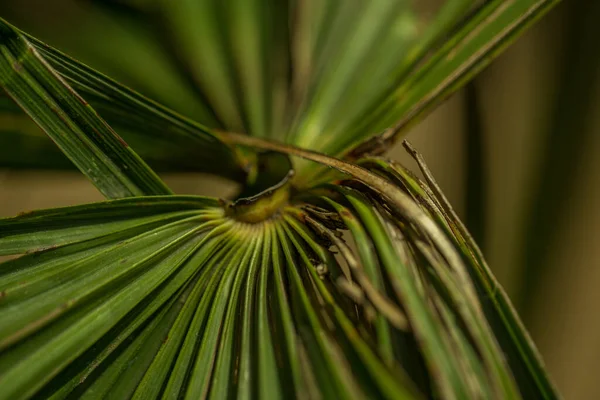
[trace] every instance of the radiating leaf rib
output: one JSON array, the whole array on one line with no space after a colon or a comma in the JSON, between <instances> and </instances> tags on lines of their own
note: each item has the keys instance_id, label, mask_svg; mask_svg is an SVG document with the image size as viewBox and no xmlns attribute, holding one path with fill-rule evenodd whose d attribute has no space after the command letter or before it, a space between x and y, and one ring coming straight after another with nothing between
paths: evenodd
<instances>
[{"instance_id":1,"label":"radiating leaf rib","mask_svg":"<svg viewBox=\"0 0 600 400\"><path fill-rule=\"evenodd\" d=\"M437 290L445 299L449 306L456 314L457 319L462 319L467 340L471 340L476 350L482 359L482 366L488 374L491 388L499 397L519 398L519 393L512 376L505 362L504 357L484 316L479 301L474 293L471 281L466 283L457 272L464 266L447 264L435 249L435 240L431 240L431 248L424 242L415 237L409 238L412 245L424 258L421 263L430 267L435 274L433 282L439 282ZM469 352L459 359L469 359ZM378 216L381 220L382 212L378 212ZM456 336L457 332L449 331Z\"/></svg>"},{"instance_id":2,"label":"radiating leaf rib","mask_svg":"<svg viewBox=\"0 0 600 400\"><path fill-rule=\"evenodd\" d=\"M185 264L172 279L166 282L151 295L146 301L141 303L129 313L130 319L126 317L101 340L105 347L100 344L97 353L92 349L88 350L89 356L83 355L71 367L55 378L56 383L51 382L50 387L54 387L55 391L52 398L63 398L86 382L87 378L117 349L127 340L129 336L154 314L158 308L175 295L181 288L185 286L198 271L198 267L218 250L226 236L226 228L218 228L205 235L197 245L197 251ZM158 380L152 382L153 385L158 385L158 390L162 389L162 381ZM200 273L203 277L207 269L202 269ZM187 301L185 306L190 308ZM156 360L160 360L160 353ZM168 344L174 343L170 340ZM192 308L192 312L196 310Z\"/></svg>"},{"instance_id":3,"label":"radiating leaf rib","mask_svg":"<svg viewBox=\"0 0 600 400\"><path fill-rule=\"evenodd\" d=\"M189 257L194 248L195 242L188 240L183 247L177 251L173 251L136 279L134 285L128 285L115 292L107 292L112 295L106 297L102 296L103 301L87 313L79 317L65 326L60 334L54 335L45 342L44 346L32 346L32 352L26 357L18 357L19 362L13 365L2 375L3 389L2 396L8 399L14 397L18 394L23 395L32 394L103 335L148 295L163 284ZM2 361L4 366L9 358L5 357Z\"/></svg>"},{"instance_id":4,"label":"radiating leaf rib","mask_svg":"<svg viewBox=\"0 0 600 400\"><path fill-rule=\"evenodd\" d=\"M144 226L140 229L135 229L131 231L120 232L81 243L78 243L44 251L27 254L4 262L0 266L0 291L4 290L17 282L27 282L31 279L38 279L43 276L50 276L55 273L54 268L60 268L66 264L74 263L104 249L114 245L118 241L141 233L146 227ZM151 229L157 226L152 226Z\"/></svg>"},{"instance_id":5,"label":"radiating leaf rib","mask_svg":"<svg viewBox=\"0 0 600 400\"><path fill-rule=\"evenodd\" d=\"M372 69L369 84L360 84L361 79L373 64L380 66L392 58L395 62L400 57L405 57L405 52L392 53L391 49L402 47L406 39L402 34L397 35L395 23L399 20L410 24L410 12L407 1L384 1L377 0L364 3L356 2L343 6L332 1L329 7L335 8L335 12L330 12L327 33L321 40L321 48L314 49L315 55L310 96L303 111L302 120L293 140L300 147L319 148L331 154L332 144L345 139L347 135L339 136L339 126L344 125L349 115L356 115L357 111L365 108L373 98L373 92L380 91L389 77ZM379 51L386 36L394 36L396 43L387 42L387 60L373 60L373 56ZM353 107L346 100L353 95L364 100ZM314 23L308 19L307 24Z\"/></svg>"},{"instance_id":6,"label":"radiating leaf rib","mask_svg":"<svg viewBox=\"0 0 600 400\"><path fill-rule=\"evenodd\" d=\"M96 247L76 258L60 259L53 263L42 265L45 269L41 270L37 262L33 271L28 270L21 274L14 274L4 279L1 286L3 297L0 306L3 312L10 314L11 307L22 307L25 301L43 293L47 293L60 287L59 291L64 292L65 288L63 285L67 282L72 282L90 272L99 260L104 260L108 263L115 260L109 259L105 256L106 252L113 252L121 247L118 240L112 240L109 246ZM132 259L123 257L118 263L121 264ZM138 255L130 247L133 256ZM120 268L117 264L108 266ZM19 312L19 308L15 312Z\"/></svg>"},{"instance_id":7,"label":"radiating leaf rib","mask_svg":"<svg viewBox=\"0 0 600 400\"><path fill-rule=\"evenodd\" d=\"M258 342L256 322L256 316L258 312L256 301L259 276L261 265L265 268L270 264L261 264L269 258L264 252L266 234L264 225L259 225L254 228L253 235L256 236L256 244L251 258L249 264L240 312L241 318L242 328L241 332L242 336L239 342L238 358L237 387L236 394L238 399L248 400L256 396L257 390L255 384L259 377L257 369L258 365L256 361L260 356L260 349L255 348ZM270 383L277 388L277 380Z\"/></svg>"},{"instance_id":8,"label":"radiating leaf rib","mask_svg":"<svg viewBox=\"0 0 600 400\"><path fill-rule=\"evenodd\" d=\"M304 241L323 263L323 264L335 280L341 277L346 277L341 267L334 257L332 253L320 243L313 233L305 230L300 230L297 232L304 240ZM298 215L298 212L293 208L289 208L287 213L294 215ZM294 220L289 221L289 215L286 215L285 219L288 223L295 224Z\"/></svg>"},{"instance_id":9,"label":"radiating leaf rib","mask_svg":"<svg viewBox=\"0 0 600 400\"><path fill-rule=\"evenodd\" d=\"M51 329L45 329L30 337L16 346L2 352L2 358L0 362L0 380L6 392L0 393L0 399L4 400L21 399L26 399L31 397L61 369L77 357L78 353L73 354L73 359L71 359L72 348L66 347L59 348L52 341L58 337L104 302L109 299L110 294L106 294L69 313L51 325ZM11 377L12 371L20 369L26 371L25 375L18 372L17 379L12 379L5 383L5 377ZM55 354L50 354L48 349L52 350ZM45 354L39 353L40 348ZM46 347L49 343L51 347ZM81 348L82 352L86 348Z\"/></svg>"},{"instance_id":10,"label":"radiating leaf rib","mask_svg":"<svg viewBox=\"0 0 600 400\"><path fill-rule=\"evenodd\" d=\"M192 218L186 221L175 222L123 242L104 252L80 261L74 265L57 272L56 282L52 288L47 287L47 281L42 281L22 291L18 287L11 291L7 291L7 295L18 297L2 310L3 318L0 324L0 348L4 348L49 323L91 296L108 287L114 291L140 273L144 273L143 269L165 254L171 252L172 248L196 233L207 228L208 223L200 224ZM32 293L26 293L29 288Z\"/></svg>"},{"instance_id":11,"label":"radiating leaf rib","mask_svg":"<svg viewBox=\"0 0 600 400\"><path fill-rule=\"evenodd\" d=\"M320 138L313 147L327 154L350 159L369 152L382 153L388 150L393 140L402 134L428 112L464 84L488 64L525 29L556 4L559 0L498 0L486 2L469 15L452 31L453 26L464 17L469 6L476 2L469 0L451 0L446 2L438 17L410 49L399 65L398 77L395 83L386 85L370 105L358 113L344 114L344 122L336 130L323 130L333 138L327 146L322 146ZM323 176L323 168L317 165L301 162L296 169L309 182L317 180ZM439 48L434 47L440 42Z\"/></svg>"},{"instance_id":12,"label":"radiating leaf rib","mask_svg":"<svg viewBox=\"0 0 600 400\"><path fill-rule=\"evenodd\" d=\"M271 88L267 82L268 77L266 63L270 61L267 57L268 50L266 46L269 39L266 32L270 23L267 17L270 11L265 0L238 0L223 4L223 12L227 14L230 19L225 31L225 36L228 41L228 50L235 64L235 76L242 98L242 110L246 127L245 131L251 134L264 137L270 135L270 126ZM274 36L281 33L273 31Z\"/></svg>"},{"instance_id":13,"label":"radiating leaf rib","mask_svg":"<svg viewBox=\"0 0 600 400\"><path fill-rule=\"evenodd\" d=\"M257 312L254 320L257 345L256 356L258 360L257 364L258 370L258 391L257 389L258 398L278 400L282 398L280 375L278 371L275 352L274 336L271 332L269 317L269 297L274 296L272 295L273 285L269 285L269 278L274 272L274 265L272 252L272 231L270 226L265 226L263 233L264 237L262 241L262 256L259 267L260 273L257 291Z\"/></svg>"},{"instance_id":14,"label":"radiating leaf rib","mask_svg":"<svg viewBox=\"0 0 600 400\"><path fill-rule=\"evenodd\" d=\"M366 159L360 163L377 170L408 189L419 202L423 208L435 218L448 236L456 241L456 245L462 253L469 267L469 271L482 303L483 310L507 359L523 397L534 396L551 399L557 397L557 392L544 369L540 356L501 286L493 276L480 251L462 223L458 218L424 163L423 158L407 143L406 148L416 159L427 181L428 186L409 173L400 165L373 158Z\"/></svg>"},{"instance_id":15,"label":"radiating leaf rib","mask_svg":"<svg viewBox=\"0 0 600 400\"><path fill-rule=\"evenodd\" d=\"M27 345L30 347L24 347L20 345L15 349L22 349L26 351L29 351L28 348L35 350L39 345L44 343L44 340L54 340L56 335L56 334L53 333L51 336L47 336L46 333L46 331L44 331L42 336L37 336L34 342L36 341L43 340L37 346L33 344L33 346ZM70 324L62 325L66 328L70 328L70 327L73 323L77 323L81 318L85 318L86 313L79 315L79 316L77 315L81 313L79 311L75 311L75 316L78 316L78 317L79 318L75 318ZM21 356L16 356L18 357L14 360L22 360L26 358L27 357ZM71 317L71 316L69 313L66 318L67 318L66 322L69 322ZM54 329L55 328L51 328L48 330L48 333L52 333ZM111 294L115 294L110 292L106 292L103 296L107 294L110 296ZM7 366L4 363L7 359L7 358L3 358L3 359L3 365ZM10 350L10 353L18 354L20 354L18 352L16 353L12 350ZM71 357L72 355L71 353L67 352L67 356ZM9 360L12 358L6 354L5 353L5 357L8 357L8 359ZM216 229L215 230L215 231L222 230L222 228L220 227ZM207 246L206 250L210 249L210 246ZM176 266L178 264L176 263L174 264L172 264L172 266ZM176 289L180 286L176 286L175 289ZM202 229L202 225L201 224L200 229ZM111 315L107 315L108 318ZM61 330L57 331L55 332L60 332ZM46 339L44 339L44 336L46 336ZM53 375L48 376L51 378L52 376ZM194 242L190 242L193 244L194 244ZM98 303L101 304L102 304L102 302ZM59 320L62 321L62 320L63 319ZM82 348L85 349L85 348L86 347ZM5 377L0 378L1 379ZM117 203L119 202L114 202ZM226 223L225 226L227 225ZM62 249L57 249L60 250ZM85 312L85 307L84 310Z\"/></svg>"},{"instance_id":16,"label":"radiating leaf rib","mask_svg":"<svg viewBox=\"0 0 600 400\"><path fill-rule=\"evenodd\" d=\"M464 332L464 323L460 319L455 310L447 301L446 290L436 277L429 277L431 286L424 286L424 291L438 311L441 320L444 324L448 333L447 340L450 346L450 350L454 353L456 358L459 362L461 372L475 397L481 398L502 397L494 387L489 383L488 372L483 366L479 355L473 345L472 341L467 332ZM426 247L424 243L419 242L416 247ZM417 254L416 257L421 256Z\"/></svg>"},{"instance_id":17,"label":"radiating leaf rib","mask_svg":"<svg viewBox=\"0 0 600 400\"><path fill-rule=\"evenodd\" d=\"M499 392L501 397L518 397L518 391L511 375L508 370L503 356L489 326L486 322L478 300L472 291L471 282L466 285L463 279L455 272L462 268L460 265L443 265L442 258L436 255L422 241L412 237L412 242L425 258L424 263L429 263L435 272L436 278L440 280L441 291L447 296L449 304L465 322L465 327L482 357L484 365L490 375L492 386ZM360 200L357 196L352 202L355 206Z\"/></svg>"},{"instance_id":18,"label":"radiating leaf rib","mask_svg":"<svg viewBox=\"0 0 600 400\"><path fill-rule=\"evenodd\" d=\"M279 325L281 331L280 335L274 335L279 350L278 366L280 369L282 382L286 383L282 387L284 395L290 395L302 398L302 388L310 388L310 382L303 374L301 368L300 341L292 319L292 314L289 296L286 291L285 280L286 274L284 260L281 254L279 239L279 234L275 226L268 226L272 245L271 249L273 264L273 272L274 288L277 308L273 308L273 317L275 324ZM285 365L290 368L281 368Z\"/></svg>"},{"instance_id":19,"label":"radiating leaf rib","mask_svg":"<svg viewBox=\"0 0 600 400\"><path fill-rule=\"evenodd\" d=\"M252 253L253 245L245 243L235 250L233 255L220 266L225 269L223 279L216 293L204 331L200 345L189 380L189 384L185 392L185 398L194 399L206 397L214 384L218 390L225 390L229 381L229 377L223 375L227 369L223 370L223 363L229 364L231 348L226 345L231 343L231 326L235 309L240 286L245 270L245 266ZM220 378L220 382L214 382Z\"/></svg>"},{"instance_id":20,"label":"radiating leaf rib","mask_svg":"<svg viewBox=\"0 0 600 400\"><path fill-rule=\"evenodd\" d=\"M25 212L16 217L0 219L4 231L8 227L18 227L32 230L31 225L41 222L43 218L53 218L58 221L74 223L89 218L119 217L123 218L138 215L149 215L167 212L173 212L185 210L194 210L219 206L219 201L214 198L198 196L147 196L142 198L109 200L101 202L81 205Z\"/></svg>"},{"instance_id":21,"label":"radiating leaf rib","mask_svg":"<svg viewBox=\"0 0 600 400\"><path fill-rule=\"evenodd\" d=\"M218 271L211 267L211 263L207 256L194 257L189 262L196 264L196 269L201 269L197 277L188 283L185 290L189 292L185 299L179 300L183 302L182 309L170 329L163 345L152 362L135 391L132 398L137 399L158 398L165 387L176 358L187 335L190 335L189 327L202 297L211 295L211 283L215 275L219 275ZM218 244L222 246L226 239L222 239ZM208 259L207 264L201 263ZM212 255L216 256L212 250Z\"/></svg>"},{"instance_id":22,"label":"radiating leaf rib","mask_svg":"<svg viewBox=\"0 0 600 400\"><path fill-rule=\"evenodd\" d=\"M511 373L491 329L479 307L479 302L473 303L468 301L468 297L462 295L464 287L454 280L450 273L443 273L452 270L446 266L440 265L440 259L433 256L417 243L417 247L435 270L442 286L448 295L452 307L458 310L457 314L461 316L465 322L466 329L474 339L475 345L478 350L492 382L492 386L496 390L500 397L510 397L515 398L519 397L519 393Z\"/></svg>"},{"instance_id":23,"label":"radiating leaf rib","mask_svg":"<svg viewBox=\"0 0 600 400\"><path fill-rule=\"evenodd\" d=\"M243 124L239 107L239 93L234 81L235 70L231 62L231 55L226 46L223 30L219 24L223 22L223 11L224 5L220 2L212 0L200 3L187 0L176 3L165 2L166 7L161 7L163 11L163 16L170 28L170 38L185 73L201 88L216 114L227 130L243 131Z\"/></svg>"},{"instance_id":24,"label":"radiating leaf rib","mask_svg":"<svg viewBox=\"0 0 600 400\"><path fill-rule=\"evenodd\" d=\"M249 330L244 325L245 310L243 308L242 292L251 290L252 286L247 285L248 279L255 279L255 276L249 277L250 268L256 264L260 249L260 237L258 229L254 226L249 228L247 233L251 235L247 252L239 264L235 265L237 269L229 301L228 308L217 353L217 357L210 389L210 397L215 398L222 398L233 397L237 389L246 389L245 393L238 392L239 395L251 395L252 389L249 385L249 351ZM241 343L237 334L241 332ZM254 296L251 292L248 296ZM246 376L241 376L242 372Z\"/></svg>"},{"instance_id":25,"label":"radiating leaf rib","mask_svg":"<svg viewBox=\"0 0 600 400\"><path fill-rule=\"evenodd\" d=\"M399 374L391 373L369 345L361 338L359 333L355 328L353 323L335 301L323 282L318 276L307 254L299 241L300 237L306 238L306 236L301 236L296 238L290 229L286 229L288 236L295 247L310 274L312 275L313 281L326 302L333 310L334 317L349 341L371 375L371 377L377 384L384 396L390 399L408 399L419 398L420 396L405 377ZM286 217L289 226L298 234L304 229L298 222Z\"/></svg>"},{"instance_id":26,"label":"radiating leaf rib","mask_svg":"<svg viewBox=\"0 0 600 400\"><path fill-rule=\"evenodd\" d=\"M90 386L86 387L84 392L78 397L87 400L109 398L129 398L151 359L153 357L165 336L171 319L175 317L178 310L178 303L177 298L173 298L144 326L134 334L135 337L121 352L117 351L118 356L110 362L105 369L98 369L102 372L95 378ZM87 379L92 381L91 377Z\"/></svg>"},{"instance_id":27,"label":"radiating leaf rib","mask_svg":"<svg viewBox=\"0 0 600 400\"><path fill-rule=\"evenodd\" d=\"M302 329L300 333L303 340L307 347L308 356L310 357L313 368L318 368L316 375L320 390L324 397L333 396L343 399L360 398L365 397L350 376L350 367L347 360L343 358L332 339L326 334L327 329L320 320L305 288L305 284L299 275L298 268L302 268L294 260L290 242L286 239L287 229L285 225L277 227L279 239L287 265L287 271L294 297L292 299L294 307L300 315L295 315L296 322Z\"/></svg>"},{"instance_id":28,"label":"radiating leaf rib","mask_svg":"<svg viewBox=\"0 0 600 400\"><path fill-rule=\"evenodd\" d=\"M428 308L424 299L419 294L411 277L399 257L385 231L384 227L371 209L357 201L353 202L350 200L366 229L372 239L381 261L401 302L404 306L417 340L421 343L423 354L431 370L440 371L436 383L441 393L445 396L460 398L468 395L468 389L464 380L460 375L460 369L447 344L442 337L443 333L436 328L439 323Z\"/></svg>"},{"instance_id":29,"label":"radiating leaf rib","mask_svg":"<svg viewBox=\"0 0 600 400\"><path fill-rule=\"evenodd\" d=\"M187 383L188 383L200 342L206 328L206 322L209 317L215 294L220 287L225 276L226 268L219 268L221 264L229 262L236 253L234 249L237 243L232 236L231 230L227 235L222 247L210 259L206 261L205 269L210 269L214 271L209 280L200 300L198 307L194 310L193 317L187 328L187 332L198 332L198 335L184 335L184 340L178 351L177 356L172 368L169 372L169 378L162 394L163 398L176 399L182 397L185 393Z\"/></svg>"},{"instance_id":30,"label":"radiating leaf rib","mask_svg":"<svg viewBox=\"0 0 600 400\"><path fill-rule=\"evenodd\" d=\"M322 45L322 37L332 27L331 18L340 3L333 1L321 1L310 0L295 3L292 8L294 17L290 31L290 54L293 61L294 71L291 77L290 100L295 106L302 106L306 99L308 91L311 87L311 80L316 68L316 59L318 59L319 49ZM290 136L293 132L289 131L284 134L285 142L291 142Z\"/></svg>"},{"instance_id":31,"label":"radiating leaf rib","mask_svg":"<svg viewBox=\"0 0 600 400\"><path fill-rule=\"evenodd\" d=\"M96 113L87 103L52 70L39 54L15 28L0 20L0 82L5 90L55 142L82 172L107 198L116 198L140 195L149 195L170 194L171 192L159 178L137 155Z\"/></svg>"},{"instance_id":32,"label":"radiating leaf rib","mask_svg":"<svg viewBox=\"0 0 600 400\"><path fill-rule=\"evenodd\" d=\"M72 244L121 232L136 231L143 229L149 230L158 224L162 225L168 222L201 215L202 211L187 211L140 218L132 218L128 220L98 221L94 223L88 220L88 226L81 224L76 225L67 221L63 224L64 228L51 220L46 223L40 220L33 223L38 227L34 232L25 232L0 239L0 244L3 254L16 254L28 252L37 252L58 247L64 245ZM44 226L49 227L44 230Z\"/></svg>"},{"instance_id":33,"label":"radiating leaf rib","mask_svg":"<svg viewBox=\"0 0 600 400\"><path fill-rule=\"evenodd\" d=\"M155 197L115 200L86 205L28 212L12 218L0 219L0 255L24 253L83 241L128 229L136 229L145 225L150 226L154 223L180 219L187 216L219 213L218 204L214 199L192 196L176 196L162 197Z\"/></svg>"}]
</instances>

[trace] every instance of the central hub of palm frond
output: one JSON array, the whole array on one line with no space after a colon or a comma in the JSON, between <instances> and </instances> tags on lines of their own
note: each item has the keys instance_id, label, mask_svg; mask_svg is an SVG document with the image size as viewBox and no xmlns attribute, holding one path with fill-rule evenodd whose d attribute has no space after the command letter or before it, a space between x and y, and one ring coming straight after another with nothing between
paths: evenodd
<instances>
[{"instance_id":1,"label":"central hub of palm frond","mask_svg":"<svg viewBox=\"0 0 600 400\"><path fill-rule=\"evenodd\" d=\"M258 194L251 197L244 198L240 198L233 202L226 205L226 213L239 221L251 223L257 223L270 218L281 211L288 203L290 197L291 185L291 179L294 175L293 171L289 171L287 175L280 182Z\"/></svg>"}]
</instances>

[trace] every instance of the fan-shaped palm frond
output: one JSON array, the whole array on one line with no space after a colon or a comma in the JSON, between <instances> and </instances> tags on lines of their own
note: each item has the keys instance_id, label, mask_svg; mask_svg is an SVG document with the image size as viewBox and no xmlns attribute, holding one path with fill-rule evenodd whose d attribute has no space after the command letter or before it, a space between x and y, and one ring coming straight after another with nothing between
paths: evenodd
<instances>
[{"instance_id":1,"label":"fan-shaped palm frond","mask_svg":"<svg viewBox=\"0 0 600 400\"><path fill-rule=\"evenodd\" d=\"M280 2L260 1L149 3L172 28L169 38L178 44L183 71L196 81L220 126L206 126L177 114L58 52L0 20L0 82L8 95L25 111L109 200L101 203L30 212L0 221L0 255L20 255L0 265L0 398L282 398L553 398L557 396L530 339L474 244L412 147L427 180L423 183L399 164L366 154L393 139L402 128L483 65L506 40L553 1L486 2L473 10L471 1L449 1L424 33L413 33L413 14L405 2ZM245 176L248 194L234 201L174 194L111 126L126 137L137 138L143 154L169 165L200 165L231 177ZM365 141L397 120L401 123L371 141ZM171 155L159 146L168 144L179 151ZM8 103L1 110L19 117ZM203 160L190 158L197 149Z\"/></svg>"},{"instance_id":2,"label":"fan-shaped palm frond","mask_svg":"<svg viewBox=\"0 0 600 400\"><path fill-rule=\"evenodd\" d=\"M392 177L421 202L423 209L407 196L405 205L392 202L355 180L316 188L261 223L245 223L243 207L236 221L229 216L240 204L223 205L215 200L185 196L165 196L125 199L63 209L33 212L2 222L2 254L31 253L5 263L2 269L2 369L3 397L12 398L41 391L48 395L85 394L148 398L185 395L193 399L209 392L221 399L228 393L295 394L311 393L337 397L419 397L433 390L443 397L518 397L519 388L550 396L552 391L526 338L514 334L514 316L499 289L435 196L398 166L377 159L364 162ZM487 310L493 319L500 319L509 363L531 362L531 366L516 381L484 315ZM476 289L483 291L491 304L481 305ZM343 240L339 229L348 229L351 237ZM337 259L330 246L339 252Z\"/></svg>"}]
</instances>

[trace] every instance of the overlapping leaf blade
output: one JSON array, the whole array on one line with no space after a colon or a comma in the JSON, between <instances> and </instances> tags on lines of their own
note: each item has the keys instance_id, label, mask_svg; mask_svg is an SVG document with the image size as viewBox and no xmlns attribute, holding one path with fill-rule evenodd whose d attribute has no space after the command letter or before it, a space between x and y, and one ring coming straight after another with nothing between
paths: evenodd
<instances>
[{"instance_id":1,"label":"overlapping leaf blade","mask_svg":"<svg viewBox=\"0 0 600 400\"><path fill-rule=\"evenodd\" d=\"M168 137L168 130L161 130L162 136L152 138L136 129L132 131L125 129L121 126L118 130L124 137L129 145L156 171L189 171L210 172L233 178L239 177L240 172L233 162L227 162L228 157L232 157L229 151L224 152L225 145L219 144L217 148L202 144L200 140L192 138L176 137ZM39 169L52 169L57 170L74 169L74 165L36 124L30 117L21 110L15 102L4 94L0 94L0 168ZM217 161L225 161L222 167L217 166ZM97 109L98 103L91 100L92 105ZM156 125L147 124L157 130ZM144 132L151 132L148 128ZM105 118L107 113L102 113Z\"/></svg>"},{"instance_id":2,"label":"overlapping leaf blade","mask_svg":"<svg viewBox=\"0 0 600 400\"><path fill-rule=\"evenodd\" d=\"M63 81L18 31L3 21L0 21L0 82L5 90L52 139L83 173L109 198L115 198L139 195L167 194L171 192L156 175L96 113L88 104Z\"/></svg>"},{"instance_id":3,"label":"overlapping leaf blade","mask_svg":"<svg viewBox=\"0 0 600 400\"><path fill-rule=\"evenodd\" d=\"M181 169L192 168L231 177L239 177L240 170L231 151L222 143L217 140L210 129L163 106L126 87L34 38L27 35L28 39L53 68L105 118L116 130L130 141L145 157L156 158Z\"/></svg>"},{"instance_id":4,"label":"overlapping leaf blade","mask_svg":"<svg viewBox=\"0 0 600 400\"><path fill-rule=\"evenodd\" d=\"M0 379L4 388L0 398L26 398L41 389L40 395L62 398L67 396L102 397L184 396L191 398L210 392L212 397L234 392L243 397L256 391L274 393L292 390L295 396L301 396L306 378L291 387L284 383L282 359L303 359L307 364L302 375L319 365L323 356L313 347L317 342L329 363L325 376L319 376L315 394L354 387L345 397L352 398L362 390L355 381L354 361L341 370L338 363L343 355L334 333L318 315L322 312L305 279L315 279L314 268L300 244L311 236L299 236L279 221L251 225L223 220L222 209L209 199L171 196L127 199L35 213L3 221L5 241L38 225L45 225L66 232L71 221L80 221L70 230L89 233L76 238L72 233L38 232L38 236L57 237L56 248L44 250L1 264L2 297L0 301L1 322ZM403 393L411 399L414 390L391 378L384 364L366 343L359 340L350 320L336 304L331 302L362 359L374 369L371 379L385 382L387 398ZM280 304L265 303L270 285L279 287L280 299L309 318L295 317ZM26 276L37 277L41 274L44 282L55 281L54 285L25 284L30 288L25 297L15 297ZM101 219L121 224L122 229L98 229L93 222ZM265 320L286 320L286 336ZM149 214L157 219L152 226L142 218ZM237 360L242 361L240 375L237 379ZM341 379L335 387L330 386L331 378ZM287 276L285 281L273 281L280 274ZM4 250L3 242L0 247L9 254L23 249ZM253 304L264 310L256 315ZM298 228L297 223L290 219L290 227ZM257 359L261 368L253 368ZM285 282L292 278L292 288ZM256 316L263 323L254 323Z\"/></svg>"},{"instance_id":5,"label":"overlapping leaf blade","mask_svg":"<svg viewBox=\"0 0 600 400\"><path fill-rule=\"evenodd\" d=\"M301 397L308 392L315 396L386 398L421 398L422 394L450 398L468 397L517 398L526 393L551 399L555 395L531 346L513 314L506 317L506 299L494 306L510 335L497 342L487 321L498 322L473 288L486 284L468 246L443 213L430 213L437 200L420 196L427 192L413 180L403 180L388 172L398 167L368 161L422 204L426 212L420 220L356 182L345 182L342 186L330 185L292 199L290 205L267 221L249 224L231 219L218 200L177 196L133 198L56 210L38 211L2 221L1 253L35 252L0 265L0 314L0 382L10 382L0 398L28 397L37 392L59 398L70 396L155 397L250 396L254 393ZM465 252L465 260L448 256L447 242L422 224L439 223L448 239ZM337 230L347 228L358 246L358 253L343 243ZM353 265L348 271L329 247L334 243ZM511 352L507 365L501 347Z\"/></svg>"},{"instance_id":6,"label":"overlapping leaf blade","mask_svg":"<svg viewBox=\"0 0 600 400\"><path fill-rule=\"evenodd\" d=\"M0 92L0 167L35 168L59 169L73 167L69 161L54 144L18 106L12 99Z\"/></svg>"},{"instance_id":7,"label":"overlapping leaf blade","mask_svg":"<svg viewBox=\"0 0 600 400\"><path fill-rule=\"evenodd\" d=\"M381 141L391 140L405 131L426 113L471 79L475 74L485 67L525 29L556 4L559 0L532 0L510 1L497 0L485 3L451 36L445 42L426 62L401 81L386 100L380 102L370 116L363 120L363 125L377 127L375 130L383 130L396 123L377 140L372 142L376 146L381 146Z\"/></svg>"},{"instance_id":8,"label":"overlapping leaf blade","mask_svg":"<svg viewBox=\"0 0 600 400\"><path fill-rule=\"evenodd\" d=\"M255 220L243 221L244 213L215 199L186 196L137 197L83 206L29 213L0 221L0 255L29 253L0 265L0 398L52 397L179 398L269 396L363 398L519 398L526 395L553 399L556 395L529 340L505 296L496 297L497 285L467 234L444 200L393 164L370 160L363 163L382 175L378 176L361 167L299 149L283 148L294 154L324 163L358 179L315 188L312 192L295 193L287 203ZM151 138L169 139L163 130L172 128L176 139L195 141L226 152L231 162L234 154L216 140L221 134L184 119L36 41L41 57L18 31L2 22L1 72L5 89L33 117L77 164L97 168L86 174L103 178L97 184L107 197L165 193L162 183L45 61L46 57L71 83L128 129L148 128ZM382 49L375 46L389 27L372 26L377 17L402 18L410 14L404 3L375 2L341 10L332 1L326 8L307 1L323 18L308 30L315 63L305 83L313 83L296 99L299 118L289 118L289 141L305 140L308 147L322 128L343 115L336 97L359 107L347 92L348 79L375 66L359 56ZM203 85L212 87L216 109L227 127L243 127L255 136L278 136L272 127L286 124L268 107L275 107L275 92L264 89L273 65L249 51L232 58L227 49L239 47L239 34L256 34L249 48L262 52L267 28L286 30L280 25L256 27L254 18L273 18L260 12L268 1L246 3L248 15L215 1L199 6L217 14L204 14L207 25L191 27L192 15L177 14L190 20L176 36L190 45L186 31L209 33L212 77L198 76ZM469 1L450 1L424 41L432 45L468 9ZM364 36L355 49L345 34L353 23ZM272 191L286 191L281 201L287 202L289 185L277 185L260 197L268 200ZM327 65L327 51L343 43L335 63ZM195 53L190 74L198 73L205 55ZM316 103L332 121L313 120ZM219 23L235 16L240 25L226 30ZM346 67L344 76L332 79L330 67ZM347 229L358 250L345 243L340 231ZM264 203L246 199L246 207L264 207ZM253 92L260 92L261 105L251 103ZM497 340L490 326L499 324L501 333ZM331 244L337 246L346 264L331 250ZM217 83L225 85L225 94L215 92ZM247 65L249 70L231 75L236 68ZM263 144L263 149L281 150L281 146ZM382 76L392 71L395 61L386 66ZM332 26L325 24L334 14L338 18ZM482 10L507 10L516 2L503 7ZM286 87L276 93L285 99ZM512 9L512 18L523 17ZM239 95L232 103L226 98Z\"/></svg>"},{"instance_id":9,"label":"overlapping leaf blade","mask_svg":"<svg viewBox=\"0 0 600 400\"><path fill-rule=\"evenodd\" d=\"M558 1L552 0L491 1L472 9L477 2L466 0L450 0L428 21L423 21L408 2L374 1L367 4L353 1L343 7L336 0L281 3L273 0L255 0L239 6L211 1L201 6L192 1L174 5L169 2L154 1L153 10L163 10L161 22L170 35L166 38L165 51L177 54L182 72L196 83L220 120L219 125L198 116L198 124L150 101L30 37L42 56L120 132L127 138L141 135L152 138L155 147L172 139L180 146L192 148L203 158L194 165L208 171L239 178L240 168L233 154L216 140L211 128L227 129L278 140L318 150L331 155L355 155L368 151L383 151L382 143L386 144L486 65L521 31ZM299 180L310 182L323 174L320 167L300 162L297 166ZM161 154L170 165L186 167L194 163L180 164L181 154ZM212 161L221 160L222 172L214 170ZM389 128L378 140L367 140Z\"/></svg>"},{"instance_id":10,"label":"overlapping leaf blade","mask_svg":"<svg viewBox=\"0 0 600 400\"><path fill-rule=\"evenodd\" d=\"M546 371L542 360L534 344L506 294L492 273L479 249L437 185L421 156L408 146L409 151L416 157L423 172L427 179L428 185L422 182L401 165L374 158L361 160L362 164L385 175L404 187L418 202L424 210L432 216L452 239L469 267L469 272L477 290L485 313L506 356L522 394L525 398L539 396L550 398L556 397L556 391Z\"/></svg>"}]
</instances>

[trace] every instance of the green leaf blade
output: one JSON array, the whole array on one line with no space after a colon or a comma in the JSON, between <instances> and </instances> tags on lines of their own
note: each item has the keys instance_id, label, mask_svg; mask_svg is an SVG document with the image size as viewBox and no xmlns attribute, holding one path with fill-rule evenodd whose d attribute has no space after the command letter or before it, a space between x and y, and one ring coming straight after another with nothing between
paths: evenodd
<instances>
[{"instance_id":1,"label":"green leaf blade","mask_svg":"<svg viewBox=\"0 0 600 400\"><path fill-rule=\"evenodd\" d=\"M65 83L18 31L4 21L0 21L0 83L6 91L55 142L71 160L107 198L115 198L144 195L172 194L158 177L137 155L96 113L74 90Z\"/></svg>"}]
</instances>

